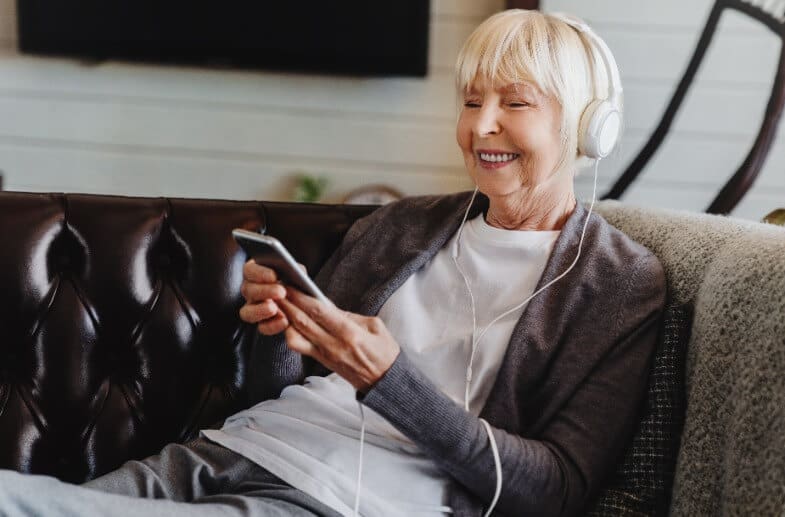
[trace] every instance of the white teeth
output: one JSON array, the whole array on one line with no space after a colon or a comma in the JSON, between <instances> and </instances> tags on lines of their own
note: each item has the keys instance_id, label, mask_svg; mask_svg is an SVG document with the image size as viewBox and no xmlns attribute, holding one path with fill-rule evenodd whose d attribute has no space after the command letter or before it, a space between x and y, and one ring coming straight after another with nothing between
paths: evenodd
<instances>
[{"instance_id":1,"label":"white teeth","mask_svg":"<svg viewBox=\"0 0 785 517\"><path fill-rule=\"evenodd\" d=\"M480 157L483 161L494 162L505 162L510 161L517 158L517 154L504 153L502 154L480 153Z\"/></svg>"}]
</instances>

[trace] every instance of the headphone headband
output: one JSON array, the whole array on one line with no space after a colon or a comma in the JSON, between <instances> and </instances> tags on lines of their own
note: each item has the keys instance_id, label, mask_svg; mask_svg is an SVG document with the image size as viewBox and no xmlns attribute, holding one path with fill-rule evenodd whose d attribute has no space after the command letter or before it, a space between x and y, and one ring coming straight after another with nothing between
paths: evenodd
<instances>
[{"instance_id":1,"label":"headphone headband","mask_svg":"<svg viewBox=\"0 0 785 517\"><path fill-rule=\"evenodd\" d=\"M616 61L610 49L603 39L598 36L594 30L583 21L573 16L563 13L548 13L552 16L567 24L577 31L587 35L591 39L599 53L607 72L609 79L609 96L608 100L616 106L620 105L621 96L623 90L618 68Z\"/></svg>"}]
</instances>

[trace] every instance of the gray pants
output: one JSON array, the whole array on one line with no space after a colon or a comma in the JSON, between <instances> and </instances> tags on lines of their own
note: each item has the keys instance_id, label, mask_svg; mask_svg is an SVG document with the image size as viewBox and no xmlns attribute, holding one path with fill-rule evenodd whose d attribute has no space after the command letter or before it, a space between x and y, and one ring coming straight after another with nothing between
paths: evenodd
<instances>
[{"instance_id":1,"label":"gray pants","mask_svg":"<svg viewBox=\"0 0 785 517\"><path fill-rule=\"evenodd\" d=\"M160 454L140 461L129 461L118 469L81 486L64 483L52 477L20 474L14 471L0 471L0 515L11 517L100 517L108 516L137 517L289 516L306 517L320 516L335 517L339 514L310 496L292 487L251 461L213 442L200 438L185 445L173 444L166 446Z\"/></svg>"}]
</instances>

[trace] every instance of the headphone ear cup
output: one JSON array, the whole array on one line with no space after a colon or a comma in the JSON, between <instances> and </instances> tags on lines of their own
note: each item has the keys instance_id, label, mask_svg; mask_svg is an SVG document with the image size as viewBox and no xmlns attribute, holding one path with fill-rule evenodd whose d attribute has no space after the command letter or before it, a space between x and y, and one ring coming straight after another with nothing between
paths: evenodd
<instances>
[{"instance_id":1,"label":"headphone ear cup","mask_svg":"<svg viewBox=\"0 0 785 517\"><path fill-rule=\"evenodd\" d=\"M578 145L580 153L592 159L605 158L612 150L618 139L621 127L621 115L613 103L602 100L595 100L588 105L581 117L579 131Z\"/></svg>"}]
</instances>

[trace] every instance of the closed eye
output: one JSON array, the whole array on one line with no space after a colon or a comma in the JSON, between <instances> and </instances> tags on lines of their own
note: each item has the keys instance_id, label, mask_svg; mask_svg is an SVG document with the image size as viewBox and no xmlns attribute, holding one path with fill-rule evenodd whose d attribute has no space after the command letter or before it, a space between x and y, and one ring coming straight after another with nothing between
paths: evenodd
<instances>
[{"instance_id":1,"label":"closed eye","mask_svg":"<svg viewBox=\"0 0 785 517\"><path fill-rule=\"evenodd\" d=\"M464 102L464 107L471 108L476 108L480 107L480 104L479 103L467 101L468 102Z\"/></svg>"}]
</instances>

